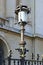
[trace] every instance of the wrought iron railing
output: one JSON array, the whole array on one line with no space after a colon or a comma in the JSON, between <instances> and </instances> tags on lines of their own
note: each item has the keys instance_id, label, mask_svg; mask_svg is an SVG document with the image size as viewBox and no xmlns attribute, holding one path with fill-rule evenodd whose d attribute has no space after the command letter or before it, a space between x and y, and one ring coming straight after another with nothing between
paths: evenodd
<instances>
[{"instance_id":1,"label":"wrought iron railing","mask_svg":"<svg viewBox=\"0 0 43 65\"><path fill-rule=\"evenodd\" d=\"M12 59L8 58L3 60L3 65L43 65L43 61L33 60L26 60L20 59L16 59L10 58Z\"/></svg>"}]
</instances>

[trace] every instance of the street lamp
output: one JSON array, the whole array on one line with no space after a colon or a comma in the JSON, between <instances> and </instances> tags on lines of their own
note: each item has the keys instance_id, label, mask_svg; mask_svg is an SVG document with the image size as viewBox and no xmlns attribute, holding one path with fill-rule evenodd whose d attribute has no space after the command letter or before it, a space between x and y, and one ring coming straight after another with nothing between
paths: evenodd
<instances>
[{"instance_id":1,"label":"street lamp","mask_svg":"<svg viewBox=\"0 0 43 65\"><path fill-rule=\"evenodd\" d=\"M20 5L19 7L18 5L15 11L15 12L18 16L18 24L20 24L21 30L21 40L19 46L20 44L20 48L18 49L17 47L16 51L17 49L20 53L21 60L22 59L26 58L25 57L25 55L28 50L27 51L25 47L26 43L24 40L24 31L25 29L24 28L27 23L27 19L29 12L30 14L30 10L27 6L23 5Z\"/></svg>"}]
</instances>

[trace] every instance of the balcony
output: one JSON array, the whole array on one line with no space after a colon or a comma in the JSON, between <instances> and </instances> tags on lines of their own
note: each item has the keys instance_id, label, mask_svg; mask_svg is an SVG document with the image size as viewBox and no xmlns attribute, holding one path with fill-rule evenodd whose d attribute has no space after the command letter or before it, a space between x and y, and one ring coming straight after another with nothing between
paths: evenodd
<instances>
[{"instance_id":1,"label":"balcony","mask_svg":"<svg viewBox=\"0 0 43 65\"><path fill-rule=\"evenodd\" d=\"M19 32L19 29L17 29L13 27L10 25L10 21L8 19L0 18L0 28L3 29L8 30L14 32Z\"/></svg>"}]
</instances>

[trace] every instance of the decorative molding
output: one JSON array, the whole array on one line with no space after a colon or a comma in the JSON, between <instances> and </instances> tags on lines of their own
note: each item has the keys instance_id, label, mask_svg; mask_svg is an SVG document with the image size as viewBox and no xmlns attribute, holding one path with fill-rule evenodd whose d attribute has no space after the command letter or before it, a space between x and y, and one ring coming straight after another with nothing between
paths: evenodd
<instances>
[{"instance_id":1,"label":"decorative molding","mask_svg":"<svg viewBox=\"0 0 43 65\"><path fill-rule=\"evenodd\" d=\"M43 38L43 35L39 34L40 33L36 33L32 36L34 37Z\"/></svg>"}]
</instances>

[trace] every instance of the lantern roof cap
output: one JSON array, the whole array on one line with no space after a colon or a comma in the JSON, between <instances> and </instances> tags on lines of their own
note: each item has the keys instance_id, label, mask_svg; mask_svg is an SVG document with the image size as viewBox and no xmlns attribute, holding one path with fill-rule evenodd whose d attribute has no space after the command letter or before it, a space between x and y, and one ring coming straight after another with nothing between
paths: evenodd
<instances>
[{"instance_id":1,"label":"lantern roof cap","mask_svg":"<svg viewBox=\"0 0 43 65\"><path fill-rule=\"evenodd\" d=\"M26 7L28 6L23 5L19 5L19 7L18 5L15 11L16 14L18 14L18 12L23 11L27 11L27 14L30 13L30 8Z\"/></svg>"}]
</instances>

